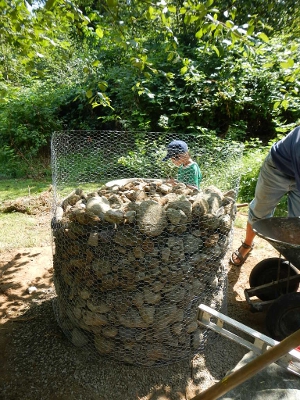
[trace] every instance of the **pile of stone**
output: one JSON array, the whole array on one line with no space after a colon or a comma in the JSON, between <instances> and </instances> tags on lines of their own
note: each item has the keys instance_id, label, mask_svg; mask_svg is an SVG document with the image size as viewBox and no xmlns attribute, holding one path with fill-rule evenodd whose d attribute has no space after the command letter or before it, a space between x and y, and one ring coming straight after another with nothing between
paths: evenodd
<instances>
[{"instance_id":1,"label":"pile of stone","mask_svg":"<svg viewBox=\"0 0 300 400\"><path fill-rule=\"evenodd\" d=\"M200 192L181 183L173 185L161 180L132 179L111 182L93 193L86 194L78 188L57 206L52 222L55 245L54 266L54 280L57 293L56 310L58 323L76 346L93 345L99 353L130 364L151 365L172 362L196 352L204 342L204 333L197 323L197 306L202 303L220 310L226 296L226 277L223 260L228 248L235 211L234 191L223 193L215 187L209 187Z\"/></svg>"}]
</instances>

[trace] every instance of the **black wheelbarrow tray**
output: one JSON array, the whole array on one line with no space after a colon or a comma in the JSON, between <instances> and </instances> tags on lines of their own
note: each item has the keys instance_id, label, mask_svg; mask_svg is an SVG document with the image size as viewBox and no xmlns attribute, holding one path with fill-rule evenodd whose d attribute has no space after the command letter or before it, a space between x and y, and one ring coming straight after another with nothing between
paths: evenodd
<instances>
[{"instance_id":1,"label":"black wheelbarrow tray","mask_svg":"<svg viewBox=\"0 0 300 400\"><path fill-rule=\"evenodd\" d=\"M300 328L300 292L298 292L300 279L300 218L293 218L273 217L256 221L253 225L253 229L257 235L266 240L280 253L280 257L269 258L261 261L253 268L250 274L249 279L250 288L245 290L245 297L252 311L262 311L267 308L266 321L266 327L271 337L277 340L282 340Z\"/></svg>"}]
</instances>

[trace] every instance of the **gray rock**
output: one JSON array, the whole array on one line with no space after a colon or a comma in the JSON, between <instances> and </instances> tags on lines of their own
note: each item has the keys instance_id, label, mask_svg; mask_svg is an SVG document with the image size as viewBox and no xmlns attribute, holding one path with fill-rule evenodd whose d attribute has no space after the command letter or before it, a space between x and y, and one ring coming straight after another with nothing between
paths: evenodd
<instances>
[{"instance_id":1,"label":"gray rock","mask_svg":"<svg viewBox=\"0 0 300 400\"><path fill-rule=\"evenodd\" d=\"M192 205L190 201L184 196L180 196L178 199L178 197L174 200L170 200L166 206L165 206L167 211L170 207L171 208L175 210L182 210L185 215L187 219L187 221L190 221L192 217Z\"/></svg>"},{"instance_id":2,"label":"gray rock","mask_svg":"<svg viewBox=\"0 0 300 400\"><path fill-rule=\"evenodd\" d=\"M112 352L115 346L114 342L111 340L100 335L95 335L94 342L96 348L99 352L101 354L108 354Z\"/></svg>"},{"instance_id":3,"label":"gray rock","mask_svg":"<svg viewBox=\"0 0 300 400\"><path fill-rule=\"evenodd\" d=\"M140 231L148 236L152 236L154 237L160 235L167 226L167 220L166 213L163 207L159 204L152 200L144 201L140 204L137 213L137 221Z\"/></svg>"},{"instance_id":4,"label":"gray rock","mask_svg":"<svg viewBox=\"0 0 300 400\"><path fill-rule=\"evenodd\" d=\"M104 214L109 210L110 210L110 204L108 200L104 197L96 196L98 197L92 197L88 198L86 206L86 209L92 212L99 217L103 217Z\"/></svg>"},{"instance_id":5,"label":"gray rock","mask_svg":"<svg viewBox=\"0 0 300 400\"><path fill-rule=\"evenodd\" d=\"M199 237L197 237L193 235L188 233L189 234L184 235L183 241L184 243L184 252L190 254L192 254L200 251L203 246L203 240Z\"/></svg>"},{"instance_id":6,"label":"gray rock","mask_svg":"<svg viewBox=\"0 0 300 400\"><path fill-rule=\"evenodd\" d=\"M195 198L193 203L192 206L192 213L193 217L199 217L209 212L209 205L207 200L204 197L202 193L199 193Z\"/></svg>"},{"instance_id":7,"label":"gray rock","mask_svg":"<svg viewBox=\"0 0 300 400\"><path fill-rule=\"evenodd\" d=\"M101 300L97 302L99 304L95 304L92 300L87 300L87 307L88 307L90 311L97 313L105 313L109 312L112 308L112 306L107 304L103 301L101 301Z\"/></svg>"},{"instance_id":8,"label":"gray rock","mask_svg":"<svg viewBox=\"0 0 300 400\"><path fill-rule=\"evenodd\" d=\"M136 215L136 211L127 211L126 213L125 211L124 217L125 221L129 223L133 223L135 220Z\"/></svg>"},{"instance_id":9,"label":"gray rock","mask_svg":"<svg viewBox=\"0 0 300 400\"><path fill-rule=\"evenodd\" d=\"M107 210L104 215L104 220L111 223L119 224L123 222L124 220L124 215L123 211L110 209L111 210Z\"/></svg>"},{"instance_id":10,"label":"gray rock","mask_svg":"<svg viewBox=\"0 0 300 400\"><path fill-rule=\"evenodd\" d=\"M82 316L83 322L87 325L96 326L100 326L107 325L108 322L106 316L105 316L102 314L89 311L84 311Z\"/></svg>"},{"instance_id":11,"label":"gray rock","mask_svg":"<svg viewBox=\"0 0 300 400\"><path fill-rule=\"evenodd\" d=\"M182 218L183 218L187 219L183 211L181 210L176 210L172 208L170 208L166 210L168 220L172 223L171 224L177 225L180 224Z\"/></svg>"},{"instance_id":12,"label":"gray rock","mask_svg":"<svg viewBox=\"0 0 300 400\"><path fill-rule=\"evenodd\" d=\"M116 232L113 241L118 244L124 246L134 246L138 245L141 241L141 237L139 232L138 232L134 229L130 227L126 227L128 228L119 228Z\"/></svg>"},{"instance_id":13,"label":"gray rock","mask_svg":"<svg viewBox=\"0 0 300 400\"><path fill-rule=\"evenodd\" d=\"M161 295L160 293L156 293L152 291L148 288L145 288L143 292L144 296L145 302L149 304L157 304L159 303L161 299Z\"/></svg>"},{"instance_id":14,"label":"gray rock","mask_svg":"<svg viewBox=\"0 0 300 400\"><path fill-rule=\"evenodd\" d=\"M97 232L94 232L90 233L88 241L87 240L87 245L96 247L97 245L98 247L98 234Z\"/></svg>"},{"instance_id":15,"label":"gray rock","mask_svg":"<svg viewBox=\"0 0 300 400\"><path fill-rule=\"evenodd\" d=\"M107 338L112 338L116 337L118 333L118 329L116 327L112 326L107 326L102 329L102 334Z\"/></svg>"}]
</instances>

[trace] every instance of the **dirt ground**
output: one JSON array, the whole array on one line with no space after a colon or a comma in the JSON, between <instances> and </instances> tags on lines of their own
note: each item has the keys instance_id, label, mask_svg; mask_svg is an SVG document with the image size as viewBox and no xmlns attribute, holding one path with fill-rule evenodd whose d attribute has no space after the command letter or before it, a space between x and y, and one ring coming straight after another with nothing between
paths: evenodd
<instances>
[{"instance_id":1,"label":"dirt ground","mask_svg":"<svg viewBox=\"0 0 300 400\"><path fill-rule=\"evenodd\" d=\"M34 343L32 337L36 333L43 336L38 339L45 341L45 346L50 335L53 343L63 341L65 345L70 346L52 317L46 321L48 325L42 331L38 330L46 316L45 308L39 306L44 305L51 314L50 300L55 296L52 275L52 249L50 245L42 247L14 249L0 253L0 399L6 400L13 399L60 399L103 399L107 397L97 396L91 392L87 392L83 385L65 388L63 392L51 391L48 386L55 387L60 378L56 376L41 377L40 372L37 380L33 378L31 372L43 368L43 362L35 356L31 356ZM245 299L244 289L249 287L248 280L251 269L260 261L269 257L277 257L278 253L269 243L259 237L255 239L255 248L242 268L238 268L228 264L228 315L233 318L265 334L264 313L252 313ZM134 399L187 399L199 392L199 380L190 391L179 387L177 391L178 397L168 397L166 388L160 395L154 396L144 390L143 397L137 393ZM236 228L234 234L232 247L236 250L244 236L244 230ZM15 347L19 346L24 339L24 346L22 355ZM40 394L37 387L43 384L44 395ZM66 374L75 372L62 370L62 375ZM38 307L40 312L30 312ZM56 359L56 363L62 362ZM13 389L17 384L17 390ZM185 394L180 397L181 392ZM1 393L1 388L5 389Z\"/></svg>"}]
</instances>

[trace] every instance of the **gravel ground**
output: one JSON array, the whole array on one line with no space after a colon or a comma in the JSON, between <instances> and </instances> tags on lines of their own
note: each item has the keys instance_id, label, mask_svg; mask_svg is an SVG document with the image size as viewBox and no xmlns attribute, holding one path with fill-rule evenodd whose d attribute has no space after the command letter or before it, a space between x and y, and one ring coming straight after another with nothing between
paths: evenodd
<instances>
[{"instance_id":1,"label":"gravel ground","mask_svg":"<svg viewBox=\"0 0 300 400\"><path fill-rule=\"evenodd\" d=\"M118 400L145 399L172 399L176 400L189 399L223 377L228 370L235 366L245 353L243 348L212 332L209 336L205 350L205 354L197 355L192 359L182 361L172 365L152 368L145 368L126 365L88 353L86 350L75 348L68 340L57 325L52 308L54 293L48 293L14 322L6 322L13 324L13 328L8 330L10 334L5 337L6 342L4 353L0 357L7 358L5 370L0 362L0 400L36 400L94 400L114 399ZM6 329L4 324L1 329Z\"/></svg>"}]
</instances>

